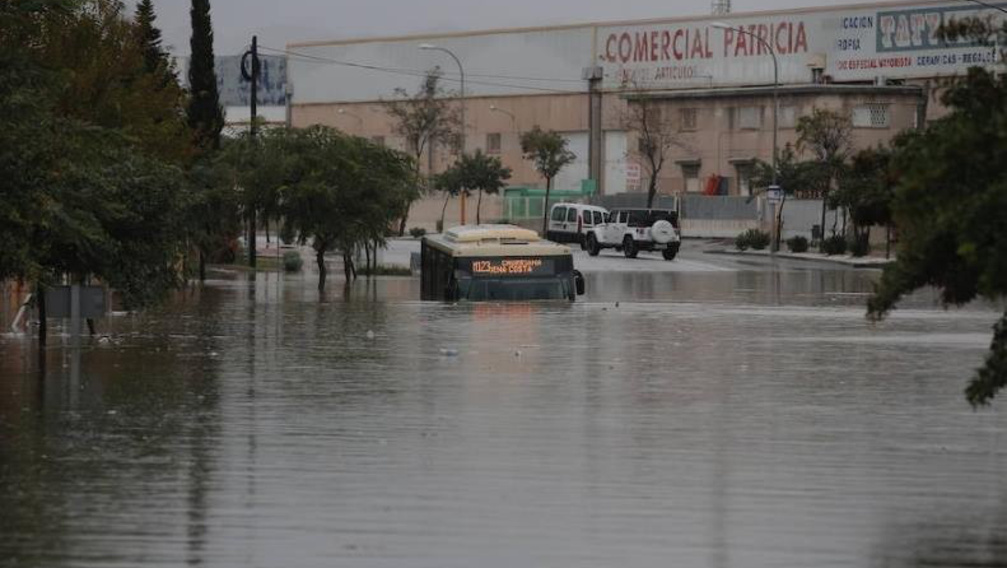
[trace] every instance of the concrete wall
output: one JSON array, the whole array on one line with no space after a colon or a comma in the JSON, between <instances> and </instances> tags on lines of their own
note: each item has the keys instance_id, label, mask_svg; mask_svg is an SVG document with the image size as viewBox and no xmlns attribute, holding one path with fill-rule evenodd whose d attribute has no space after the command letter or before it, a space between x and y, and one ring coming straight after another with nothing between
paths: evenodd
<instances>
[{"instance_id":1,"label":"concrete wall","mask_svg":"<svg viewBox=\"0 0 1007 568\"><path fill-rule=\"evenodd\" d=\"M798 200L788 199L783 207L783 240L798 235L805 236L810 240L812 236L812 227L821 224L821 200L812 199ZM841 230L842 219L837 210L826 211L826 221L825 234L830 236L833 224L837 225L837 230Z\"/></svg>"}]
</instances>

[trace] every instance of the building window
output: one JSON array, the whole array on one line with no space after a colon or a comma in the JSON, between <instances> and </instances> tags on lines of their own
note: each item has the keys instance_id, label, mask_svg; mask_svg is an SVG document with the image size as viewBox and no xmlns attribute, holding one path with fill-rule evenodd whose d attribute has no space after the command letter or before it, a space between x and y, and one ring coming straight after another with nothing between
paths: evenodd
<instances>
[{"instance_id":1,"label":"building window","mask_svg":"<svg viewBox=\"0 0 1007 568\"><path fill-rule=\"evenodd\" d=\"M735 165L737 177L738 195L745 196L751 196L752 194L751 180L753 173L753 164L750 162L746 162L742 163L738 163Z\"/></svg>"},{"instance_id":2,"label":"building window","mask_svg":"<svg viewBox=\"0 0 1007 568\"><path fill-rule=\"evenodd\" d=\"M747 129L753 129L757 130L762 128L762 118L763 110L761 106L747 106L736 109L737 118L735 122L737 128L742 130Z\"/></svg>"},{"instance_id":3,"label":"building window","mask_svg":"<svg viewBox=\"0 0 1007 568\"><path fill-rule=\"evenodd\" d=\"M779 128L794 128L798 126L798 107L788 106L779 108Z\"/></svg>"},{"instance_id":4,"label":"building window","mask_svg":"<svg viewBox=\"0 0 1007 568\"><path fill-rule=\"evenodd\" d=\"M486 139L486 153L492 155L497 155L501 153L501 133L488 133Z\"/></svg>"},{"instance_id":5,"label":"building window","mask_svg":"<svg viewBox=\"0 0 1007 568\"><path fill-rule=\"evenodd\" d=\"M701 190L699 180L700 164L689 163L691 164L681 164L685 185L685 192L697 193Z\"/></svg>"},{"instance_id":6,"label":"building window","mask_svg":"<svg viewBox=\"0 0 1007 568\"><path fill-rule=\"evenodd\" d=\"M384 136L372 136L370 141L374 144L382 147L386 145L386 141Z\"/></svg>"},{"instance_id":7,"label":"building window","mask_svg":"<svg viewBox=\"0 0 1007 568\"><path fill-rule=\"evenodd\" d=\"M695 131L697 128L697 109L693 108L689 108L685 109L681 109L680 113L681 121L681 131Z\"/></svg>"},{"instance_id":8,"label":"building window","mask_svg":"<svg viewBox=\"0 0 1007 568\"><path fill-rule=\"evenodd\" d=\"M854 127L865 128L888 128L890 125L890 120L889 105L882 103L870 103L854 107L852 115L852 122Z\"/></svg>"}]
</instances>

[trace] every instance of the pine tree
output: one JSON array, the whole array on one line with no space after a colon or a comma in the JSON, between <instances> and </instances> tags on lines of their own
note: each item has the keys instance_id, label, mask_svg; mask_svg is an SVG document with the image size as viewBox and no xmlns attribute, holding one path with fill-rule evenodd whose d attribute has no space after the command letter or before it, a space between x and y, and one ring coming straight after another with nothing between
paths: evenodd
<instances>
[{"instance_id":1,"label":"pine tree","mask_svg":"<svg viewBox=\"0 0 1007 568\"><path fill-rule=\"evenodd\" d=\"M166 60L166 54L161 46L161 31L154 25L156 18L154 11L152 0L140 0L136 7L135 18L139 31L141 47L143 51L145 70L149 73L156 73Z\"/></svg>"},{"instance_id":2,"label":"pine tree","mask_svg":"<svg viewBox=\"0 0 1007 568\"><path fill-rule=\"evenodd\" d=\"M209 0L192 0L191 10L192 34L190 43L191 49L191 56L188 74L191 97L188 110L188 121L195 134L195 144L202 150L217 150L220 145L220 133L224 124L223 112L220 104L214 67L213 36Z\"/></svg>"}]
</instances>

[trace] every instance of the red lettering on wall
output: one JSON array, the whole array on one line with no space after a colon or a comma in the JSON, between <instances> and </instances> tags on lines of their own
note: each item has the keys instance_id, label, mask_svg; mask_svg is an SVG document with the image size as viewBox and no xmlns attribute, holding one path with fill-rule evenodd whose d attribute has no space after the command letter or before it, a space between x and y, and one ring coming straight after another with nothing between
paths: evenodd
<instances>
[{"instance_id":1,"label":"red lettering on wall","mask_svg":"<svg viewBox=\"0 0 1007 568\"><path fill-rule=\"evenodd\" d=\"M803 22L799 22L796 38L793 42L793 46L790 52L793 53L800 51L807 52L808 47L805 27Z\"/></svg>"},{"instance_id":2,"label":"red lettering on wall","mask_svg":"<svg viewBox=\"0 0 1007 568\"><path fill-rule=\"evenodd\" d=\"M670 55L669 50L671 43L671 34L668 30L664 30L661 35L661 51L662 59L666 61L671 59Z\"/></svg>"},{"instance_id":3,"label":"red lettering on wall","mask_svg":"<svg viewBox=\"0 0 1007 568\"><path fill-rule=\"evenodd\" d=\"M648 37L648 33L637 33L636 36L635 47L633 57L634 62L643 62L648 61L649 50Z\"/></svg>"},{"instance_id":4,"label":"red lettering on wall","mask_svg":"<svg viewBox=\"0 0 1007 568\"><path fill-rule=\"evenodd\" d=\"M702 40L702 36L697 32L693 37L692 48L689 55L690 59L697 58L702 58L704 55L704 48Z\"/></svg>"},{"instance_id":5,"label":"red lettering on wall","mask_svg":"<svg viewBox=\"0 0 1007 568\"><path fill-rule=\"evenodd\" d=\"M725 58L729 56L730 49L733 45L735 37L735 31L732 29L728 29L723 31L724 41L724 49L723 53Z\"/></svg>"},{"instance_id":6,"label":"red lettering on wall","mask_svg":"<svg viewBox=\"0 0 1007 568\"><path fill-rule=\"evenodd\" d=\"M774 39L773 43L775 51L779 54L785 54L790 52L786 43L781 43L780 36L782 31L788 30L790 24L784 23L776 27L774 35Z\"/></svg>"},{"instance_id":7,"label":"red lettering on wall","mask_svg":"<svg viewBox=\"0 0 1007 568\"><path fill-rule=\"evenodd\" d=\"M632 58L632 38L627 31L620 36L619 43L619 58L623 63L627 63Z\"/></svg>"},{"instance_id":8,"label":"red lettering on wall","mask_svg":"<svg viewBox=\"0 0 1007 568\"><path fill-rule=\"evenodd\" d=\"M684 49L681 48L681 44L680 40L682 40L684 36L685 32L681 29L677 29L674 33L673 40L672 49L675 60L682 60L684 57Z\"/></svg>"}]
</instances>

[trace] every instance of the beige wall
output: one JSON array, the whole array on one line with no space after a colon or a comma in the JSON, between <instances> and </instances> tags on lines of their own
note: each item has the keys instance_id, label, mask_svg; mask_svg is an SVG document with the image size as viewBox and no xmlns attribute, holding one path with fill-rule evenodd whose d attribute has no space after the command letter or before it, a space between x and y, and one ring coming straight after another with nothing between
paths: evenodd
<instances>
[{"instance_id":1,"label":"beige wall","mask_svg":"<svg viewBox=\"0 0 1007 568\"><path fill-rule=\"evenodd\" d=\"M677 130L677 141L659 178L659 193L672 194L686 190L682 162L699 164L699 189L703 189L706 180L712 173L730 178L729 192L739 194L737 163L754 158L768 162L772 160L772 96L765 94L695 98L669 94L660 104ZM537 125L561 132L585 136L588 130L588 99L586 95L548 95L470 98L466 101L467 149L487 149L487 134L501 134L501 161L513 170L511 185L543 187L542 181L529 162L521 157L519 134ZM900 130L915 127L918 99L915 95L897 94L802 93L780 96L780 107L794 109L791 120L780 122L779 147L796 143L797 136L794 126L800 116L810 115L814 108L823 108L847 112L864 103L882 103L888 105L890 120L888 128L853 128L854 145L858 148L873 146L891 139ZM381 136L389 147L405 150L404 141L394 133L394 127L381 102L297 105L291 110L294 127L322 124L338 128L350 134L368 137ZM603 127L607 133L625 131L626 99L619 93L610 92L603 97ZM441 214L443 199L436 196L419 201L413 208L408 225L433 229ZM733 108L758 107L762 109L761 128L748 130L732 123ZM483 221L499 220L502 215L502 199L488 195L483 201ZM444 148L434 150L433 171L443 171L455 158ZM681 130L680 117L683 109L696 109L696 130ZM629 133L627 144L631 156L604 156L605 161L638 160L632 153L637 144L634 133ZM458 223L460 206L457 200L452 200L447 209L446 225ZM475 221L475 198L468 203L467 222ZM646 174L644 170L639 190L646 188ZM423 160L423 170L428 171L429 157Z\"/></svg>"},{"instance_id":2,"label":"beige wall","mask_svg":"<svg viewBox=\"0 0 1007 568\"><path fill-rule=\"evenodd\" d=\"M659 103L677 130L675 147L670 150L666 164L659 177L659 193L672 194L685 191L686 184L681 163L699 163L700 190L704 187L706 179L713 174L731 178L729 188L731 195L739 195L737 165L753 158L771 163L773 143L773 101L771 96L748 96L710 99L670 99ZM902 95L797 95L780 97L780 108L793 108L792 120L779 123L778 144L782 150L787 144L797 145L796 121L802 116L809 116L815 108L851 113L855 107L869 103L879 103L888 105L890 120L887 128L855 127L852 132L854 148L867 148L886 142L901 130L916 127L918 97ZM744 129L731 121L732 111L742 107L756 107L762 110L762 123L759 129ZM681 129L681 113L683 109L696 109L696 129L688 132ZM636 137L631 133L628 148L638 148ZM640 160L635 154L631 159Z\"/></svg>"}]
</instances>

